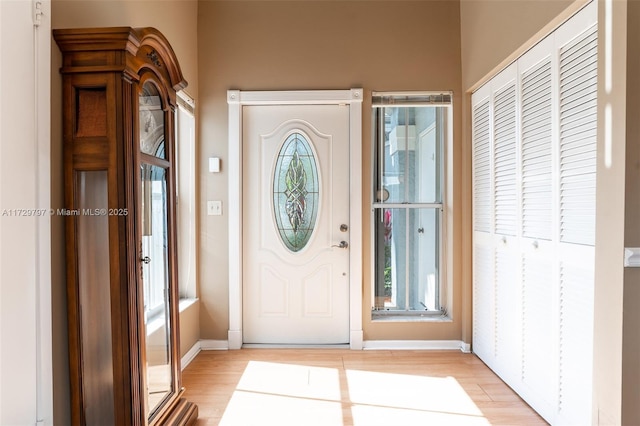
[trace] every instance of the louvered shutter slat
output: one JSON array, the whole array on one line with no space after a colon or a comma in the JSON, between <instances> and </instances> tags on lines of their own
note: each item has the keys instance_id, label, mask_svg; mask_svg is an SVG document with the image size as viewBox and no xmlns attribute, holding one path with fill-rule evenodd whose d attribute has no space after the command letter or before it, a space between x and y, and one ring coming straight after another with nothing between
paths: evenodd
<instances>
[{"instance_id":1,"label":"louvered shutter slat","mask_svg":"<svg viewBox=\"0 0 640 426\"><path fill-rule=\"evenodd\" d=\"M597 157L596 147L597 139L597 33L594 27L581 37L560 49L560 163L560 241L578 244L593 245L595 241L595 185Z\"/></svg>"},{"instance_id":2,"label":"louvered shutter slat","mask_svg":"<svg viewBox=\"0 0 640 426\"><path fill-rule=\"evenodd\" d=\"M566 117L568 118L574 115L581 115L586 111L590 111L593 107L597 106L597 97L592 96L589 98L583 99L570 107L566 112Z\"/></svg>"},{"instance_id":3,"label":"louvered shutter slat","mask_svg":"<svg viewBox=\"0 0 640 426\"><path fill-rule=\"evenodd\" d=\"M579 177L575 178L568 177L565 182L561 185L561 189L564 189L570 191L576 191L585 188L595 188L595 182L587 181Z\"/></svg>"},{"instance_id":4,"label":"louvered shutter slat","mask_svg":"<svg viewBox=\"0 0 640 426\"><path fill-rule=\"evenodd\" d=\"M522 216L523 235L530 238L550 239L552 231L551 203L543 200L551 200L551 193L552 187L550 178L552 161L551 138L551 65L549 59L523 74L522 79L522 186Z\"/></svg>"},{"instance_id":5,"label":"louvered shutter slat","mask_svg":"<svg viewBox=\"0 0 640 426\"><path fill-rule=\"evenodd\" d=\"M561 134L569 133L569 134L573 133L578 129L581 131L590 130L596 128L595 122L596 124L597 114L593 110L589 111L584 111L580 114L576 114L566 115L565 120L561 125Z\"/></svg>"},{"instance_id":6,"label":"louvered shutter slat","mask_svg":"<svg viewBox=\"0 0 640 426\"><path fill-rule=\"evenodd\" d=\"M578 113L577 108L586 103L597 103L597 97L593 94L588 94L584 96L576 98L570 101L563 101L559 104L568 112L571 111L571 113Z\"/></svg>"},{"instance_id":7,"label":"louvered shutter slat","mask_svg":"<svg viewBox=\"0 0 640 426\"><path fill-rule=\"evenodd\" d=\"M561 85L563 85L565 90L561 97L563 99L576 95L592 84L594 80L597 80L597 69L594 63L592 69L587 72L577 72L573 74L565 76L561 81Z\"/></svg>"},{"instance_id":8,"label":"louvered shutter slat","mask_svg":"<svg viewBox=\"0 0 640 426\"><path fill-rule=\"evenodd\" d=\"M589 96L593 96L589 85L581 88L574 93L566 93L561 99L560 105L565 107L567 103L568 104L581 100ZM594 83L598 82L594 79Z\"/></svg>"},{"instance_id":9,"label":"louvered shutter slat","mask_svg":"<svg viewBox=\"0 0 640 426\"><path fill-rule=\"evenodd\" d=\"M572 45L572 52L567 52L563 58L564 66L560 73L561 79L578 74L584 74L590 71L591 68L588 66L593 66L597 61L597 39L594 38L592 42L577 49L577 45Z\"/></svg>"},{"instance_id":10,"label":"louvered shutter slat","mask_svg":"<svg viewBox=\"0 0 640 426\"><path fill-rule=\"evenodd\" d=\"M585 132L575 133L571 135L565 135L562 139L564 143L582 143L586 140L591 140L595 138L597 134L597 129L587 129Z\"/></svg>"},{"instance_id":11,"label":"louvered shutter slat","mask_svg":"<svg viewBox=\"0 0 640 426\"><path fill-rule=\"evenodd\" d=\"M491 232L491 182L490 175L491 171L490 138L490 130L489 101L487 100L474 108L473 146L474 172L474 231Z\"/></svg>"},{"instance_id":12,"label":"louvered shutter slat","mask_svg":"<svg viewBox=\"0 0 640 426\"><path fill-rule=\"evenodd\" d=\"M494 136L494 173L495 221L495 233L501 235L516 235L517 218L516 173L516 104L515 83L511 83L496 93L494 99L494 115L495 119Z\"/></svg>"}]
</instances>

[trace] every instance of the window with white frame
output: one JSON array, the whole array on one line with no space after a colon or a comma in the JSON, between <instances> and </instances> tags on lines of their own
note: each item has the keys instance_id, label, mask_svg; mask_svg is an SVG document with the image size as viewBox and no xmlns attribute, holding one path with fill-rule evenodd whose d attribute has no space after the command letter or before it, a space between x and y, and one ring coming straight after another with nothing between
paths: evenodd
<instances>
[{"instance_id":1,"label":"window with white frame","mask_svg":"<svg viewBox=\"0 0 640 426\"><path fill-rule=\"evenodd\" d=\"M374 253L373 318L394 314L424 315L429 314L442 315L445 310L441 302L443 277L443 239L445 202L445 149L449 144L451 133L448 128L452 115L451 92L422 92L400 93L374 92L372 100L374 129L373 228Z\"/></svg>"},{"instance_id":2,"label":"window with white frame","mask_svg":"<svg viewBox=\"0 0 640 426\"><path fill-rule=\"evenodd\" d=\"M176 163L177 235L179 295L181 299L193 299L197 298L196 285L196 176L195 170L196 162L195 137L195 102L185 91L178 91L177 96L177 106L175 114L176 132Z\"/></svg>"}]
</instances>

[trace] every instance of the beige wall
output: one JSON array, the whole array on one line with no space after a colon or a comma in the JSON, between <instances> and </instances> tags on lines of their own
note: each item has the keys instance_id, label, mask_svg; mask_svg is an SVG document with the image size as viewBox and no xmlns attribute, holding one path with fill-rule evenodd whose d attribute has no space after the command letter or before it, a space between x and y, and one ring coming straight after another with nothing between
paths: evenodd
<instances>
[{"instance_id":1,"label":"beige wall","mask_svg":"<svg viewBox=\"0 0 640 426\"><path fill-rule=\"evenodd\" d=\"M199 316L199 301L195 301L184 309L181 309L180 318L180 336L181 342L180 353L180 357L184 357L187 353L200 339Z\"/></svg>"},{"instance_id":2,"label":"beige wall","mask_svg":"<svg viewBox=\"0 0 640 426\"><path fill-rule=\"evenodd\" d=\"M623 256L625 231L626 106L627 58L626 42L627 34L627 0L610 1L612 14L607 13L604 1L599 2L598 13L599 28L598 41L599 49L598 56L598 158L596 204L595 294L594 333L594 365L593 378L594 394L593 417L603 424L621 424L622 380L624 373L622 366L624 279ZM607 73L607 56L611 57L611 88L606 87ZM611 21L611 51L607 45L607 23ZM611 107L611 126L606 126L605 109Z\"/></svg>"},{"instance_id":3,"label":"beige wall","mask_svg":"<svg viewBox=\"0 0 640 426\"><path fill-rule=\"evenodd\" d=\"M112 26L154 27L161 31L171 43L180 64L183 74L189 85L186 90L197 101L198 89L197 42L197 14L198 4L196 0L142 0L138 1L106 0L77 1L79 0L52 0L52 28L104 27ZM53 216L52 221L52 309L54 384L54 424L69 424L69 397L65 276L64 263L64 226L62 218ZM56 44L52 40L51 103L52 107L51 138L51 180L52 208L61 208L63 203L62 182L62 152L61 79L58 71L61 64L61 56ZM181 342L181 355L185 354L198 340L198 323L192 319L197 313L197 303L189 309L181 326L181 332L184 336Z\"/></svg>"},{"instance_id":4,"label":"beige wall","mask_svg":"<svg viewBox=\"0 0 640 426\"><path fill-rule=\"evenodd\" d=\"M69 28L123 26L140 27L155 27L168 39L175 52L185 79L189 84L185 91L196 99L198 93L197 40L197 22L198 4L197 0L53 0L52 5L53 12L52 19L52 25L53 29ZM58 51L54 41L54 51Z\"/></svg>"},{"instance_id":5,"label":"beige wall","mask_svg":"<svg viewBox=\"0 0 640 426\"><path fill-rule=\"evenodd\" d=\"M227 89L256 90L338 89L362 87L366 93L363 111L363 204L364 254L363 315L365 339L461 339L459 276L460 265L456 264L453 272L455 284L454 321L450 323L419 323L371 324L370 319L371 260L369 230L371 163L371 121L370 96L372 90L453 90L455 110L454 184L459 185L460 109L460 50L459 5L457 1L391 2L325 1L283 2L205 1L200 3L199 10L200 121L200 183L201 187L200 218L200 254L201 338L227 340L228 320L228 245L227 216L206 216L206 200L220 199L226 207L228 178L225 162L227 158L227 113L226 94ZM222 157L222 174L207 173L206 159L211 156ZM459 209L454 209L455 240L459 240ZM460 250L457 243L452 250Z\"/></svg>"},{"instance_id":6,"label":"beige wall","mask_svg":"<svg viewBox=\"0 0 640 426\"><path fill-rule=\"evenodd\" d=\"M463 89L468 90L508 58L515 52L523 45L542 30L573 2L573 0L461 0L460 4L461 28L461 50L463 71L462 75Z\"/></svg>"},{"instance_id":7,"label":"beige wall","mask_svg":"<svg viewBox=\"0 0 640 426\"><path fill-rule=\"evenodd\" d=\"M638 187L640 180L640 114L640 53L640 5L640 1L628 1L627 6L627 57L626 140L626 185L625 214L625 247L640 247L640 195ZM625 271L624 282L623 350L622 407L622 423L626 425L640 424L640 361L638 357L640 353L640 310L637 305L640 300L640 270L634 268Z\"/></svg>"}]
</instances>

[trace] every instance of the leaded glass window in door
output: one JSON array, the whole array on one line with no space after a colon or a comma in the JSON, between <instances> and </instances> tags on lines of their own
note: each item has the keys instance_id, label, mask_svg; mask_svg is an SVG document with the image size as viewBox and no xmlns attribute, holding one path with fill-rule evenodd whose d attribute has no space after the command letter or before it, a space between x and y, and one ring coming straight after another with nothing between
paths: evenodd
<instances>
[{"instance_id":1,"label":"leaded glass window in door","mask_svg":"<svg viewBox=\"0 0 640 426\"><path fill-rule=\"evenodd\" d=\"M317 162L311 145L307 137L298 131L287 135L277 157L273 179L273 207L277 231L284 245L292 252L297 252L303 249L309 241L313 233L317 218L319 201L319 183Z\"/></svg>"}]
</instances>

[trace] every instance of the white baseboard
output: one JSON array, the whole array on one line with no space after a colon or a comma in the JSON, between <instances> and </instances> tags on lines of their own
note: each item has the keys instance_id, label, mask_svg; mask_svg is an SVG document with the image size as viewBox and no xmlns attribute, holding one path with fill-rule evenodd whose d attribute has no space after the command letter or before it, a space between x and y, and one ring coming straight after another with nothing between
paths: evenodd
<instances>
[{"instance_id":1,"label":"white baseboard","mask_svg":"<svg viewBox=\"0 0 640 426\"><path fill-rule=\"evenodd\" d=\"M226 350L230 349L228 340L200 340L200 345L202 350Z\"/></svg>"},{"instance_id":2,"label":"white baseboard","mask_svg":"<svg viewBox=\"0 0 640 426\"><path fill-rule=\"evenodd\" d=\"M197 355L201 350L201 343L202 342L198 341L192 347L181 359L181 371L185 369Z\"/></svg>"},{"instance_id":3,"label":"white baseboard","mask_svg":"<svg viewBox=\"0 0 640 426\"><path fill-rule=\"evenodd\" d=\"M361 349L368 350L459 350L465 353L470 353L471 349L470 344L457 340L370 340L362 342ZM181 358L181 368L184 369L195 357L200 351L209 350L230 350L229 341L223 340L200 340ZM349 347L346 345L334 345L337 347L344 348ZM253 345L256 347L269 347L269 345ZM282 345L270 345L273 347L282 347ZM318 347L326 348L326 345L318 345ZM354 347L352 342L351 349L359 350ZM244 347L251 347L252 345L244 345ZM300 347L309 347L307 344ZM295 348L295 345L290 346Z\"/></svg>"},{"instance_id":4,"label":"white baseboard","mask_svg":"<svg viewBox=\"0 0 640 426\"><path fill-rule=\"evenodd\" d=\"M349 344L329 344L325 345L321 344L243 344L241 349L348 349L350 348Z\"/></svg>"},{"instance_id":5,"label":"white baseboard","mask_svg":"<svg viewBox=\"0 0 640 426\"><path fill-rule=\"evenodd\" d=\"M236 350L237 349L241 349L243 343L242 330L229 330L228 333L228 341L227 345L228 349Z\"/></svg>"},{"instance_id":6,"label":"white baseboard","mask_svg":"<svg viewBox=\"0 0 640 426\"><path fill-rule=\"evenodd\" d=\"M457 340L370 340L368 341L364 341L363 349L366 350L461 350L465 352L463 348L464 342Z\"/></svg>"},{"instance_id":7,"label":"white baseboard","mask_svg":"<svg viewBox=\"0 0 640 426\"><path fill-rule=\"evenodd\" d=\"M351 330L350 333L350 349L355 350L362 350L363 348L363 330Z\"/></svg>"}]
</instances>

